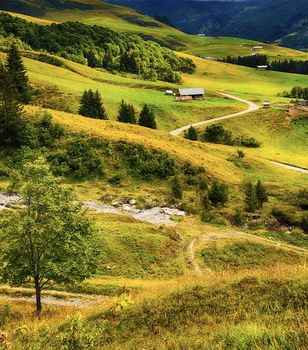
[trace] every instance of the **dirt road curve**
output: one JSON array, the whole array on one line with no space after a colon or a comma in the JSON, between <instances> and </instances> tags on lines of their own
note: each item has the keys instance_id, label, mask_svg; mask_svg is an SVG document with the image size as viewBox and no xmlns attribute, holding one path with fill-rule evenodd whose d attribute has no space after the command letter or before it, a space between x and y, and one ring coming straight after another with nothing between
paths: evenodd
<instances>
[{"instance_id":1,"label":"dirt road curve","mask_svg":"<svg viewBox=\"0 0 308 350\"><path fill-rule=\"evenodd\" d=\"M196 123L187 125L177 129L170 132L171 135L177 136L181 134L183 132L189 129L191 125L193 126L197 126L201 125L215 122L239 116L258 110L261 107L254 103L237 97L229 94L220 92L221 95L228 98L242 102L248 105L250 107L249 108L241 112L220 117L207 120L198 122Z\"/></svg>"},{"instance_id":2,"label":"dirt road curve","mask_svg":"<svg viewBox=\"0 0 308 350\"><path fill-rule=\"evenodd\" d=\"M299 172L303 173L308 174L308 170L303 168L298 168L300 167L293 166L278 162L274 161L269 161L273 164L277 165L286 169Z\"/></svg>"}]
</instances>

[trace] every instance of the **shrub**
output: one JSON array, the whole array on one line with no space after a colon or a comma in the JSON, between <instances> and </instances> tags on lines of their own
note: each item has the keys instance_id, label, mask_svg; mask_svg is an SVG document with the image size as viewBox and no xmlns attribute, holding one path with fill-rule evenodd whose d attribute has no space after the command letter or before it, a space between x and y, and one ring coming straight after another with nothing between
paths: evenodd
<instances>
[{"instance_id":1,"label":"shrub","mask_svg":"<svg viewBox=\"0 0 308 350\"><path fill-rule=\"evenodd\" d=\"M216 143L220 143L224 140L225 136L225 131L224 127L220 124L215 124L209 126L205 129L204 136L205 141Z\"/></svg>"},{"instance_id":2,"label":"shrub","mask_svg":"<svg viewBox=\"0 0 308 350\"><path fill-rule=\"evenodd\" d=\"M177 176L176 176L172 179L171 186L172 194L173 198L178 199L182 199L183 195L182 189L182 185L179 177Z\"/></svg>"},{"instance_id":3,"label":"shrub","mask_svg":"<svg viewBox=\"0 0 308 350\"><path fill-rule=\"evenodd\" d=\"M308 215L306 214L304 214L301 220L300 226L306 234L307 232L308 234Z\"/></svg>"},{"instance_id":4,"label":"shrub","mask_svg":"<svg viewBox=\"0 0 308 350\"><path fill-rule=\"evenodd\" d=\"M111 184L114 185L118 185L120 184L122 180L122 176L120 175L116 175L112 177L107 181Z\"/></svg>"},{"instance_id":5,"label":"shrub","mask_svg":"<svg viewBox=\"0 0 308 350\"><path fill-rule=\"evenodd\" d=\"M214 206L217 206L224 205L228 200L229 193L228 186L227 184L217 182L216 180L209 191L209 198L211 202Z\"/></svg>"},{"instance_id":6,"label":"shrub","mask_svg":"<svg viewBox=\"0 0 308 350\"><path fill-rule=\"evenodd\" d=\"M190 126L190 127L186 133L185 134L185 138L191 140L191 141L195 141L198 140L198 132L196 128L192 126Z\"/></svg>"},{"instance_id":7,"label":"shrub","mask_svg":"<svg viewBox=\"0 0 308 350\"><path fill-rule=\"evenodd\" d=\"M102 157L98 150L92 145L96 142L91 138L89 138L82 134L74 135L68 142L65 149L51 154L48 158L52 165L55 172L64 175L72 176L80 179L95 176L100 176L104 174L104 169Z\"/></svg>"},{"instance_id":8,"label":"shrub","mask_svg":"<svg viewBox=\"0 0 308 350\"><path fill-rule=\"evenodd\" d=\"M48 113L44 113L41 117L30 126L29 131L31 133L28 138L29 145L35 148L38 147L43 147L50 148L54 146L55 142L61 138L64 134L64 128L59 124L54 124L52 121L52 116Z\"/></svg>"},{"instance_id":9,"label":"shrub","mask_svg":"<svg viewBox=\"0 0 308 350\"><path fill-rule=\"evenodd\" d=\"M307 210L308 208L308 189L303 189L299 191L295 199L295 204L299 207L304 210Z\"/></svg>"},{"instance_id":10,"label":"shrub","mask_svg":"<svg viewBox=\"0 0 308 350\"><path fill-rule=\"evenodd\" d=\"M140 145L129 143L125 141L120 141L116 146L116 150L119 152L123 162L127 165L131 172L140 177L146 179L151 179L153 176L164 179L174 175L176 170L176 160L172 157L166 152L155 150L146 149L146 148Z\"/></svg>"},{"instance_id":11,"label":"shrub","mask_svg":"<svg viewBox=\"0 0 308 350\"><path fill-rule=\"evenodd\" d=\"M290 225L290 226L295 224L295 220L292 218L291 214L290 214L279 208L273 208L272 210L272 214L277 220L280 224L285 225Z\"/></svg>"}]
</instances>

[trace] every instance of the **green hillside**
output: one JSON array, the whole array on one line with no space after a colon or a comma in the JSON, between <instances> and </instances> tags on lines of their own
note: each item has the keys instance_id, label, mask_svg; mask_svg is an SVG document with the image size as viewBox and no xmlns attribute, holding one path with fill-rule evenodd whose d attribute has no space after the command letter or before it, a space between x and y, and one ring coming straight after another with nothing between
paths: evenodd
<instances>
[{"instance_id":1,"label":"green hillside","mask_svg":"<svg viewBox=\"0 0 308 350\"><path fill-rule=\"evenodd\" d=\"M307 59L307 54L296 50L276 46L245 39L222 37L200 37L186 34L180 31L155 20L151 17L143 15L131 9L97 0L80 0L77 2L71 1L72 6L64 6L51 3L47 5L42 2L37 2L26 10L22 6L18 6L19 0L8 8L0 4L0 9L8 9L15 12L29 11L25 13L54 22L77 21L88 24L94 24L106 27L116 31L127 32L140 35L146 39L152 39L170 48L201 56L203 57L208 56L218 58L222 58L229 54L233 56L250 54L253 46L263 46L261 53L267 54L272 59L282 59L296 57L296 58ZM74 8L74 3L76 7L85 4L86 8Z\"/></svg>"},{"instance_id":2,"label":"green hillside","mask_svg":"<svg viewBox=\"0 0 308 350\"><path fill-rule=\"evenodd\" d=\"M308 76L254 69L201 58L192 54L224 56L228 52L247 54L253 42L243 46L240 39L195 37L182 33L131 10L94 0L67 1L57 0L32 1L24 0L7 9L27 13L14 15L45 26L37 27L18 20L10 27L10 35L0 34L0 136L0 193L0 350L141 350L257 350L306 349L307 249L307 108L289 105L291 100L280 95L294 86L307 87ZM197 127L200 138L194 141L169 133L174 129L198 122L226 116L238 112L246 112L220 121L230 137L254 138L259 147L205 142L201 137L206 126ZM144 68L165 72L166 64L180 79L168 79L163 75L150 78L123 68L123 59L126 46L145 56ZM156 119L158 130L117 120L122 99L134 106L137 118L146 103ZM101 42L113 51L114 67L86 65L79 61L87 51L99 50ZM83 104L84 109L91 110L101 97L108 119L100 119L79 115L81 96L91 89L96 99ZM180 102L164 92L186 87L205 88L205 99ZM271 56L304 58L305 54L267 44L264 49ZM173 51L123 32L150 34L178 50ZM35 313L34 280L42 289L43 314ZM79 23L62 24L67 19L102 25L115 30L88 27ZM25 72L29 78L31 101L25 105L21 88L28 88ZM178 62L195 63L195 70L179 69ZM22 41L30 37L37 46L33 47ZM271 102L271 108L258 108L265 101ZM53 25L54 32L45 28L54 21L60 24ZM65 273L79 273L74 280ZM69 37L73 45L62 45ZM287 169L285 163L301 168ZM20 249L17 253L14 247L18 242ZM83 265L89 259L90 269ZM94 47L96 38L102 40Z\"/></svg>"}]
</instances>

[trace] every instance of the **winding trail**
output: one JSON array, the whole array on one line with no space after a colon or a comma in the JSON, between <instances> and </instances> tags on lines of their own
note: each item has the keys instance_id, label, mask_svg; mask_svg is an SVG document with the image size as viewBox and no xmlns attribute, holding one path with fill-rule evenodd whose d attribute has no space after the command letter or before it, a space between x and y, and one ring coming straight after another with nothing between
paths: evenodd
<instances>
[{"instance_id":1,"label":"winding trail","mask_svg":"<svg viewBox=\"0 0 308 350\"><path fill-rule=\"evenodd\" d=\"M204 243L204 244L220 240L231 240L245 239L254 242L260 243L296 253L304 257L308 258L308 253L307 249L295 246L285 243L258 236L244 232L238 231L228 230L218 232L209 232L203 233L199 236L193 237L189 243L186 247L186 254L188 265L188 267L192 270L194 274L201 277L205 275L204 271L211 274L212 270L205 266L201 267L198 262L195 255L198 243Z\"/></svg>"},{"instance_id":2,"label":"winding trail","mask_svg":"<svg viewBox=\"0 0 308 350\"><path fill-rule=\"evenodd\" d=\"M242 99L233 95L227 93L219 92L220 95L246 104L249 106L246 110L236 113L224 116L206 120L184 126L180 128L171 131L168 133L174 136L178 136L183 132L187 130L192 126L194 126L194 127L219 121L236 117L250 113L255 111L261 108L260 106L250 101ZM284 168L288 170L300 172L304 174L308 174L308 170L300 167L290 165L275 161L269 160L267 160L271 163Z\"/></svg>"},{"instance_id":3,"label":"winding trail","mask_svg":"<svg viewBox=\"0 0 308 350\"><path fill-rule=\"evenodd\" d=\"M190 124L174 130L169 133L172 135L177 136L181 134L182 132L187 130L192 126L197 126L201 125L215 122L235 117L240 116L257 110L261 107L254 103L237 97L226 93L220 92L219 93L219 94L225 97L238 101L242 102L248 105L249 106L246 110L236 113L224 116L211 119L202 121L192 124Z\"/></svg>"}]
</instances>

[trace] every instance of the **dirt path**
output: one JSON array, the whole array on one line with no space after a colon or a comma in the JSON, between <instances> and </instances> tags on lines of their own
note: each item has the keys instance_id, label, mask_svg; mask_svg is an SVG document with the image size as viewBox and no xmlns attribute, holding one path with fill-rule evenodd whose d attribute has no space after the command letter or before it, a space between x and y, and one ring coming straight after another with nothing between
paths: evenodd
<instances>
[{"instance_id":1,"label":"dirt path","mask_svg":"<svg viewBox=\"0 0 308 350\"><path fill-rule=\"evenodd\" d=\"M62 292L54 290L44 290L42 294L41 300L43 305L66 306L70 306L82 308L91 306L96 304L104 300L109 297L91 294L86 294ZM24 302L35 303L35 297L34 290L29 288L15 288L6 286L4 289L0 288L0 299L4 299L10 301L15 301Z\"/></svg>"},{"instance_id":2,"label":"dirt path","mask_svg":"<svg viewBox=\"0 0 308 350\"><path fill-rule=\"evenodd\" d=\"M289 165L282 163L274 161L270 161L271 163L279 166L289 170L300 172L306 174L308 174L308 170L303 168L298 167L290 165Z\"/></svg>"},{"instance_id":3,"label":"dirt path","mask_svg":"<svg viewBox=\"0 0 308 350\"><path fill-rule=\"evenodd\" d=\"M177 129L170 132L171 135L177 136L181 134L183 132L187 130L192 126L197 126L201 125L215 122L235 117L240 116L257 110L261 107L254 103L237 97L229 94L220 92L221 95L228 98L245 103L249 106L248 109L245 110L237 113L224 116L207 120L198 122L196 123L187 125Z\"/></svg>"},{"instance_id":4,"label":"dirt path","mask_svg":"<svg viewBox=\"0 0 308 350\"><path fill-rule=\"evenodd\" d=\"M237 231L226 230L218 233L208 232L200 235L200 236L192 238L186 248L186 255L189 266L197 276L204 276L204 271L211 272L211 270L205 267L201 267L197 262L195 254L198 242L206 243L224 239L248 239L251 241L259 242L265 244L277 247L278 248L288 250L299 254L308 258L308 251L304 248L293 246L285 243L269 240L271 239L261 237L251 234L243 232Z\"/></svg>"}]
</instances>

